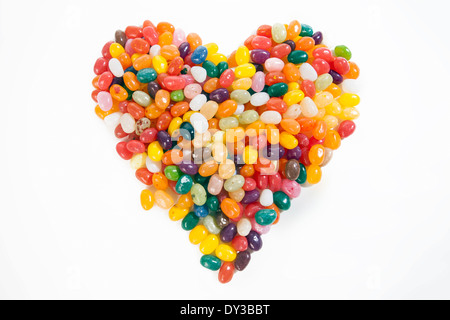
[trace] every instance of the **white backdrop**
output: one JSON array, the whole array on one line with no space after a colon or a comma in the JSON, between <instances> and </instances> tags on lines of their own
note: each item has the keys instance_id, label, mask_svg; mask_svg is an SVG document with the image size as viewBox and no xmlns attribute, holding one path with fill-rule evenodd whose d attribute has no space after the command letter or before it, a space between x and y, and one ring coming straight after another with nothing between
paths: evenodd
<instances>
[{"instance_id":1,"label":"white backdrop","mask_svg":"<svg viewBox=\"0 0 450 320\"><path fill-rule=\"evenodd\" d=\"M0 1L0 58L2 69L0 81L0 298L21 298L256 299L351 299L450 298L450 222L448 122L450 114L448 79L450 72L447 33L450 28L445 1L231 1L226 2L198 1L191 5L184 1L121 1ZM202 268L199 263L201 253L188 242L188 234L162 210L142 211L138 198L142 187L129 166L115 154L116 139L94 114L95 103L90 98L93 65L104 43L113 39L115 29L142 23L147 18L154 22L169 21L188 32L199 32L205 43L218 42L221 52L227 54L239 45L261 24L286 23L296 19L324 32L326 45L347 44L362 70L361 115L355 135L345 141L324 173L323 183L306 190L264 239L264 250L253 255L251 263L245 272L236 274L231 284L221 285L217 280L217 273ZM133 6L123 9L125 2Z\"/></svg>"}]
</instances>

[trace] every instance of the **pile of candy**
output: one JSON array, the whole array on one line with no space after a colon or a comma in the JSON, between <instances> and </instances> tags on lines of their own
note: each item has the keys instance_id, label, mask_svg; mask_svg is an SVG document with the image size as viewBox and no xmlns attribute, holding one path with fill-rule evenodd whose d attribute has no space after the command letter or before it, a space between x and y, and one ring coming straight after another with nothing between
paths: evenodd
<instances>
[{"instance_id":1,"label":"pile of candy","mask_svg":"<svg viewBox=\"0 0 450 320\"><path fill-rule=\"evenodd\" d=\"M96 61L93 100L98 103L95 113L114 129L118 139L117 152L124 159L130 161L138 179L148 187L141 193L141 204L146 211L155 205L168 210L171 221L180 221L183 229L190 232L189 239L192 244L199 245L202 256L200 263L206 268L219 272L219 282L228 283L236 271L243 271L250 262L251 254L262 249L262 236L279 220L281 212L291 209L291 200L300 196L301 186L316 184L321 181L322 169L330 160L334 151L340 147L341 140L353 134L355 127L354 120L360 116L356 107L360 101L357 91L358 66L351 60L351 51L345 46L337 46L333 50L322 44L323 36L321 32L314 32L310 26L294 21L289 24L263 25L228 57L218 52L218 46L214 43L202 45L202 39L195 33L187 34L166 21L156 25L146 20L142 26L131 26L115 33L115 40L104 44L101 57Z\"/></svg>"}]
</instances>

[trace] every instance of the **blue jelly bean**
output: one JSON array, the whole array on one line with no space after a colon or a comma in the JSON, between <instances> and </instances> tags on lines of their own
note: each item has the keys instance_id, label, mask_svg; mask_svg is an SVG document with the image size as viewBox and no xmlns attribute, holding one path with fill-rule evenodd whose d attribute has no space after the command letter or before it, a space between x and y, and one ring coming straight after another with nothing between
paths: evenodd
<instances>
[{"instance_id":1,"label":"blue jelly bean","mask_svg":"<svg viewBox=\"0 0 450 320\"><path fill-rule=\"evenodd\" d=\"M195 215L199 217L199 218L203 218L209 215L209 211L206 205L200 206L194 205L194 211Z\"/></svg>"},{"instance_id":2,"label":"blue jelly bean","mask_svg":"<svg viewBox=\"0 0 450 320\"><path fill-rule=\"evenodd\" d=\"M200 46L196 48L192 54L191 59L192 62L196 64L201 64L206 61L207 55L208 55L208 51L206 47L202 46Z\"/></svg>"}]
</instances>

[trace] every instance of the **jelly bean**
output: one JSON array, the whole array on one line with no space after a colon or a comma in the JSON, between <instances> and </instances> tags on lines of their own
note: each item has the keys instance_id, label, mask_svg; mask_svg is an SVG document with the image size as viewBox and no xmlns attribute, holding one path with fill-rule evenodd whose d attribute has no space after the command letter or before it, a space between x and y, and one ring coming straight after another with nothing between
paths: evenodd
<instances>
[{"instance_id":1,"label":"jelly bean","mask_svg":"<svg viewBox=\"0 0 450 320\"><path fill-rule=\"evenodd\" d=\"M342 94L338 101L344 108L350 107L354 107L360 104L360 97L357 95L355 94L345 93L343 94Z\"/></svg>"},{"instance_id":2,"label":"jelly bean","mask_svg":"<svg viewBox=\"0 0 450 320\"><path fill-rule=\"evenodd\" d=\"M272 97L280 97L284 95L288 92L288 85L285 83L278 83L269 87L267 93Z\"/></svg>"},{"instance_id":3,"label":"jelly bean","mask_svg":"<svg viewBox=\"0 0 450 320\"><path fill-rule=\"evenodd\" d=\"M256 232L252 230L247 236L247 239L250 250L257 251L261 250L263 243L260 235Z\"/></svg>"},{"instance_id":4,"label":"jelly bean","mask_svg":"<svg viewBox=\"0 0 450 320\"><path fill-rule=\"evenodd\" d=\"M275 220L276 220L277 216L277 212L274 210L269 209L265 209L257 212L255 216L255 220L259 225L264 226L272 225Z\"/></svg>"},{"instance_id":5,"label":"jelly bean","mask_svg":"<svg viewBox=\"0 0 450 320\"><path fill-rule=\"evenodd\" d=\"M352 135L354 132L356 128L356 126L354 122L350 120L346 120L340 123L338 130L338 133L342 139L346 138Z\"/></svg>"},{"instance_id":6,"label":"jelly bean","mask_svg":"<svg viewBox=\"0 0 450 320\"><path fill-rule=\"evenodd\" d=\"M241 201L242 204L250 204L255 202L259 200L260 198L260 191L256 189L253 190L245 192L245 196L244 197Z\"/></svg>"},{"instance_id":7,"label":"jelly bean","mask_svg":"<svg viewBox=\"0 0 450 320\"><path fill-rule=\"evenodd\" d=\"M341 57L346 59L347 60L351 60L352 56L351 50L347 47L343 45L340 45L335 47L334 52L336 57Z\"/></svg>"},{"instance_id":8,"label":"jelly bean","mask_svg":"<svg viewBox=\"0 0 450 320\"><path fill-rule=\"evenodd\" d=\"M288 179L283 179L282 183L281 190L282 191L292 199L299 197L301 192L301 188L298 182L297 181L292 181Z\"/></svg>"},{"instance_id":9,"label":"jelly bean","mask_svg":"<svg viewBox=\"0 0 450 320\"><path fill-rule=\"evenodd\" d=\"M222 103L229 99L230 97L230 95L227 89L222 88L212 91L209 98L214 101L218 103Z\"/></svg>"},{"instance_id":10,"label":"jelly bean","mask_svg":"<svg viewBox=\"0 0 450 320\"><path fill-rule=\"evenodd\" d=\"M163 148L161 146L158 141L151 142L148 148L148 155L151 160L156 161L161 161L164 154Z\"/></svg>"},{"instance_id":11,"label":"jelly bean","mask_svg":"<svg viewBox=\"0 0 450 320\"><path fill-rule=\"evenodd\" d=\"M235 268L233 263L229 262L225 262L221 267L218 274L218 279L220 283L224 284L229 283L232 279L234 274Z\"/></svg>"},{"instance_id":12,"label":"jelly bean","mask_svg":"<svg viewBox=\"0 0 450 320\"><path fill-rule=\"evenodd\" d=\"M222 242L227 243L231 242L237 234L237 228L235 224L231 223L229 224L221 230L220 234L220 238Z\"/></svg>"},{"instance_id":13,"label":"jelly bean","mask_svg":"<svg viewBox=\"0 0 450 320\"><path fill-rule=\"evenodd\" d=\"M216 248L215 252L217 257L223 261L227 262L231 262L235 260L236 258L237 253L235 249L229 245L225 244L221 244ZM224 242L231 242L230 237L232 240L231 236L232 232L227 231L226 233L231 233L226 237L222 237L225 238L230 241L225 241L221 240ZM234 226L231 223L227 228L229 229L223 229L221 233L221 239L223 234L224 230L230 230L230 226ZM237 232L234 228L234 234L238 233Z\"/></svg>"},{"instance_id":14,"label":"jelly bean","mask_svg":"<svg viewBox=\"0 0 450 320\"><path fill-rule=\"evenodd\" d=\"M196 216L194 212L189 212L184 218L182 222L182 226L183 230L188 231L190 231L194 229L198 224L200 219Z\"/></svg>"},{"instance_id":15,"label":"jelly bean","mask_svg":"<svg viewBox=\"0 0 450 320\"><path fill-rule=\"evenodd\" d=\"M208 235L209 233L206 228L202 225L198 225L193 229L192 230L189 235L189 239L192 244L197 245L201 243Z\"/></svg>"},{"instance_id":16,"label":"jelly bean","mask_svg":"<svg viewBox=\"0 0 450 320\"><path fill-rule=\"evenodd\" d=\"M201 206L195 205L194 208L194 212L197 217L201 218L205 218L209 213L208 209L207 207L203 205Z\"/></svg>"},{"instance_id":17,"label":"jelly bean","mask_svg":"<svg viewBox=\"0 0 450 320\"><path fill-rule=\"evenodd\" d=\"M193 181L191 177L188 175L183 175L178 181L176 187L176 192L181 195L186 194L190 192L193 185Z\"/></svg>"},{"instance_id":18,"label":"jelly bean","mask_svg":"<svg viewBox=\"0 0 450 320\"><path fill-rule=\"evenodd\" d=\"M234 267L235 265L236 270L240 271L244 271L249 264L251 259L251 254L247 251L243 251L238 253L236 258L234 262Z\"/></svg>"},{"instance_id":19,"label":"jelly bean","mask_svg":"<svg viewBox=\"0 0 450 320\"><path fill-rule=\"evenodd\" d=\"M154 205L155 201L154 197L151 191L146 189L141 192L141 198L140 196L141 202L141 206L142 204L143 209L147 211L152 209Z\"/></svg>"},{"instance_id":20,"label":"jelly bean","mask_svg":"<svg viewBox=\"0 0 450 320\"><path fill-rule=\"evenodd\" d=\"M211 212L215 212L219 210L220 204L220 203L217 197L213 196L209 196L207 200L206 205Z\"/></svg>"},{"instance_id":21,"label":"jelly bean","mask_svg":"<svg viewBox=\"0 0 450 320\"><path fill-rule=\"evenodd\" d=\"M285 41L287 37L287 31L284 25L279 23L277 23L273 25L272 30L272 34L273 40L277 43L281 43Z\"/></svg>"},{"instance_id":22,"label":"jelly bean","mask_svg":"<svg viewBox=\"0 0 450 320\"><path fill-rule=\"evenodd\" d=\"M196 185L195 183L191 189L191 192L192 198L194 202L197 206L202 206L206 203L207 197L205 188L200 184L196 183Z\"/></svg>"},{"instance_id":23,"label":"jelly bean","mask_svg":"<svg viewBox=\"0 0 450 320\"><path fill-rule=\"evenodd\" d=\"M174 200L172 198L168 193L162 190L157 190L155 193L155 201L158 206L163 209L167 209L171 208L174 204Z\"/></svg>"},{"instance_id":24,"label":"jelly bean","mask_svg":"<svg viewBox=\"0 0 450 320\"><path fill-rule=\"evenodd\" d=\"M235 74L236 78L250 78L254 76L256 72L256 69L254 65L250 63L246 63L246 64L239 65L235 70Z\"/></svg>"},{"instance_id":25,"label":"jelly bean","mask_svg":"<svg viewBox=\"0 0 450 320\"><path fill-rule=\"evenodd\" d=\"M190 120L196 132L201 134L205 133L208 129L209 125L207 119L200 113L196 113L191 116Z\"/></svg>"},{"instance_id":26,"label":"jelly bean","mask_svg":"<svg viewBox=\"0 0 450 320\"><path fill-rule=\"evenodd\" d=\"M204 255L201 257L200 264L204 267L212 271L217 271L221 268L222 264L222 261L218 258L212 255Z\"/></svg>"},{"instance_id":27,"label":"jelly bean","mask_svg":"<svg viewBox=\"0 0 450 320\"><path fill-rule=\"evenodd\" d=\"M213 253L219 245L219 239L216 235L210 234L200 243L200 250L203 254L207 255Z\"/></svg>"},{"instance_id":28,"label":"jelly bean","mask_svg":"<svg viewBox=\"0 0 450 320\"><path fill-rule=\"evenodd\" d=\"M298 160L292 159L288 161L285 168L285 175L289 180L294 181L297 179L300 173L300 166Z\"/></svg>"},{"instance_id":29,"label":"jelly bean","mask_svg":"<svg viewBox=\"0 0 450 320\"><path fill-rule=\"evenodd\" d=\"M291 63L295 64L299 64L307 62L309 57L307 53L305 51L299 50L295 50L289 54L287 60Z\"/></svg>"},{"instance_id":30,"label":"jelly bean","mask_svg":"<svg viewBox=\"0 0 450 320\"><path fill-rule=\"evenodd\" d=\"M192 62L196 64L202 64L206 60L208 53L208 51L206 47L199 45L193 52L191 58Z\"/></svg>"},{"instance_id":31,"label":"jelly bean","mask_svg":"<svg viewBox=\"0 0 450 320\"><path fill-rule=\"evenodd\" d=\"M198 173L198 166L195 164L191 162L184 162L184 161L179 164L179 166L180 170L184 173L190 175L194 175Z\"/></svg>"},{"instance_id":32,"label":"jelly bean","mask_svg":"<svg viewBox=\"0 0 450 320\"><path fill-rule=\"evenodd\" d=\"M305 80L316 81L318 76L318 75L315 69L308 63L304 63L299 67L301 77Z\"/></svg>"},{"instance_id":33,"label":"jelly bean","mask_svg":"<svg viewBox=\"0 0 450 320\"><path fill-rule=\"evenodd\" d=\"M281 210L285 210L283 211L289 210L291 206L291 202L287 194L282 191L279 191L274 193L274 204Z\"/></svg>"},{"instance_id":34,"label":"jelly bean","mask_svg":"<svg viewBox=\"0 0 450 320\"><path fill-rule=\"evenodd\" d=\"M280 113L276 111L267 111L263 113L260 118L262 122L266 123L267 124L278 124L282 121L282 117Z\"/></svg>"},{"instance_id":35,"label":"jelly bean","mask_svg":"<svg viewBox=\"0 0 450 320\"><path fill-rule=\"evenodd\" d=\"M189 210L185 208L181 208L176 205L169 209L169 218L173 221L177 221L181 220L185 218L189 211Z\"/></svg>"},{"instance_id":36,"label":"jelly bean","mask_svg":"<svg viewBox=\"0 0 450 320\"><path fill-rule=\"evenodd\" d=\"M240 209L236 201L233 200L229 198L226 198L221 204L221 209L225 215L231 219L236 219L240 214Z\"/></svg>"},{"instance_id":37,"label":"jelly bean","mask_svg":"<svg viewBox=\"0 0 450 320\"><path fill-rule=\"evenodd\" d=\"M350 66L350 71L344 76L348 79L358 79L360 74L360 70L357 64L351 61L349 62Z\"/></svg>"},{"instance_id":38,"label":"jelly bean","mask_svg":"<svg viewBox=\"0 0 450 320\"><path fill-rule=\"evenodd\" d=\"M344 80L342 75L341 75L337 72L333 70L330 70L329 73L333 78L333 83L337 85L341 84L343 81Z\"/></svg>"}]
</instances>

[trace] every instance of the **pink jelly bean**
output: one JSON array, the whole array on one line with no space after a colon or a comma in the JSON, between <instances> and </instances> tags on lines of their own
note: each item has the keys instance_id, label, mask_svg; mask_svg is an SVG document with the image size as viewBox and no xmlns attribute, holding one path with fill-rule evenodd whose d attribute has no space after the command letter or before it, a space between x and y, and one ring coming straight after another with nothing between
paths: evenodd
<instances>
[{"instance_id":1,"label":"pink jelly bean","mask_svg":"<svg viewBox=\"0 0 450 320\"><path fill-rule=\"evenodd\" d=\"M202 88L199 84L195 83L196 84L190 84L186 86L184 90L184 94L187 99L192 99L194 98L202 92Z\"/></svg>"},{"instance_id":2,"label":"pink jelly bean","mask_svg":"<svg viewBox=\"0 0 450 320\"><path fill-rule=\"evenodd\" d=\"M185 33L183 30L179 29L175 29L174 33L173 34L173 39L172 44L178 47L179 47L180 44L186 41L186 38Z\"/></svg>"},{"instance_id":3,"label":"pink jelly bean","mask_svg":"<svg viewBox=\"0 0 450 320\"><path fill-rule=\"evenodd\" d=\"M125 49L126 53L131 57L135 52L131 45L131 44L133 40L134 39L130 39L126 42Z\"/></svg>"},{"instance_id":4,"label":"pink jelly bean","mask_svg":"<svg viewBox=\"0 0 450 320\"><path fill-rule=\"evenodd\" d=\"M271 230L271 226L262 226L257 223L256 222L254 218L251 219L252 230L257 232L258 233L262 235L262 234L266 234Z\"/></svg>"},{"instance_id":5,"label":"pink jelly bean","mask_svg":"<svg viewBox=\"0 0 450 320\"><path fill-rule=\"evenodd\" d=\"M110 93L108 92L103 91L99 93L98 94L97 98L100 109L106 112L110 110L113 106L113 101Z\"/></svg>"},{"instance_id":6,"label":"pink jelly bean","mask_svg":"<svg viewBox=\"0 0 450 320\"><path fill-rule=\"evenodd\" d=\"M268 72L280 72L282 71L284 67L284 63L281 59L277 58L268 58L270 59L266 60L265 64L264 64L267 71Z\"/></svg>"},{"instance_id":7,"label":"pink jelly bean","mask_svg":"<svg viewBox=\"0 0 450 320\"><path fill-rule=\"evenodd\" d=\"M259 71L257 72L256 72L252 79L252 90L256 92L260 92L264 89L265 83L265 76L264 72L260 71Z\"/></svg>"},{"instance_id":8,"label":"pink jelly bean","mask_svg":"<svg viewBox=\"0 0 450 320\"><path fill-rule=\"evenodd\" d=\"M195 83L195 80L193 76L191 75L186 74L183 74L179 76L185 80L185 84L186 86L191 84Z\"/></svg>"},{"instance_id":9,"label":"pink jelly bean","mask_svg":"<svg viewBox=\"0 0 450 320\"><path fill-rule=\"evenodd\" d=\"M292 181L288 179L283 179L282 182L281 190L292 199L299 197L301 192L301 187L296 181Z\"/></svg>"}]
</instances>

